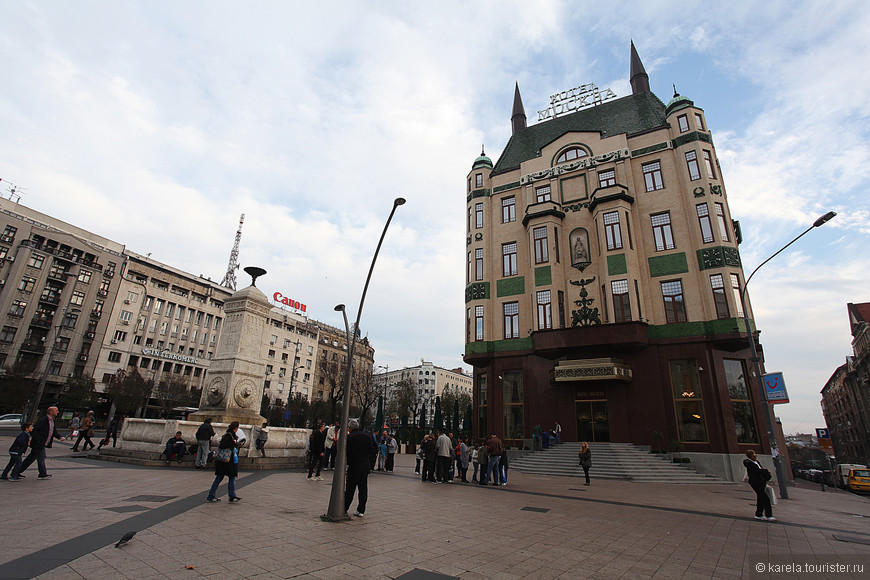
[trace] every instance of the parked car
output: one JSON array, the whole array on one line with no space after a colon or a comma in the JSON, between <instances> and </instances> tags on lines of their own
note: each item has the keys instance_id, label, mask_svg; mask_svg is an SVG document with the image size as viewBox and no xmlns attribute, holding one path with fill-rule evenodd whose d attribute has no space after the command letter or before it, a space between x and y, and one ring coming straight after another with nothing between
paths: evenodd
<instances>
[{"instance_id":1,"label":"parked car","mask_svg":"<svg viewBox=\"0 0 870 580\"><path fill-rule=\"evenodd\" d=\"M20 427L22 420L22 414L7 414L0 416L0 427Z\"/></svg>"},{"instance_id":2,"label":"parked car","mask_svg":"<svg viewBox=\"0 0 870 580\"><path fill-rule=\"evenodd\" d=\"M836 480L837 486L843 489L849 489L848 478L852 469L867 469L867 466L862 464L847 464L843 463L836 466Z\"/></svg>"},{"instance_id":3,"label":"parked car","mask_svg":"<svg viewBox=\"0 0 870 580\"><path fill-rule=\"evenodd\" d=\"M861 468L851 468L848 478L848 490L855 492L870 492L870 469L865 467Z\"/></svg>"}]
</instances>

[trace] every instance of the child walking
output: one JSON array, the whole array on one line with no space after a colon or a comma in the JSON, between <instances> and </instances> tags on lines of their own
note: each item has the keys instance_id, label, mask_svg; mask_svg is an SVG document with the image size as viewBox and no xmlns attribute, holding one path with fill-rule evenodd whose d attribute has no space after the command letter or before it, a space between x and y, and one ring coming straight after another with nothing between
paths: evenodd
<instances>
[{"instance_id":1,"label":"child walking","mask_svg":"<svg viewBox=\"0 0 870 580\"><path fill-rule=\"evenodd\" d=\"M9 450L10 455L10 459L0 478L0 480L18 481L24 476L20 476L23 455L27 450L30 440L30 433L33 429L32 423L26 422L21 425L21 433L17 436Z\"/></svg>"}]
</instances>

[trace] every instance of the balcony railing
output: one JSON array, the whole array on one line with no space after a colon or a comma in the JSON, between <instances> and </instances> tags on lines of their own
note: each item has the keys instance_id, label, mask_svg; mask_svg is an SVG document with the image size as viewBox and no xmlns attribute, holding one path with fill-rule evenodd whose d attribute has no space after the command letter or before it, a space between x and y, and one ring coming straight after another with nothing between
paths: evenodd
<instances>
[{"instance_id":1,"label":"balcony railing","mask_svg":"<svg viewBox=\"0 0 870 580\"><path fill-rule=\"evenodd\" d=\"M21 345L20 350L26 352L36 353L40 354L44 354L45 350L45 346L43 344L28 342L26 342Z\"/></svg>"},{"instance_id":2,"label":"balcony railing","mask_svg":"<svg viewBox=\"0 0 870 580\"><path fill-rule=\"evenodd\" d=\"M53 318L45 316L37 316L32 319L31 325L44 328L50 328L52 323Z\"/></svg>"}]
</instances>

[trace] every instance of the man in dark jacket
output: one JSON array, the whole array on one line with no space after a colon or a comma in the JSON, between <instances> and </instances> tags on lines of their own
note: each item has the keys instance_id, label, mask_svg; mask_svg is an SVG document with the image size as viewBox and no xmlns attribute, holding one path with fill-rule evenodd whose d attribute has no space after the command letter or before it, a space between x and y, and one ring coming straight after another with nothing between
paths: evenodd
<instances>
[{"instance_id":1,"label":"man in dark jacket","mask_svg":"<svg viewBox=\"0 0 870 580\"><path fill-rule=\"evenodd\" d=\"M38 470L38 479L48 479L52 475L47 473L45 464L46 456L46 448L52 448L53 439L66 440L59 433L56 426L55 419L58 413L58 407L49 407L44 415L37 420L31 433L31 451L27 458L23 461L19 474L24 472L35 460L37 462Z\"/></svg>"},{"instance_id":2,"label":"man in dark jacket","mask_svg":"<svg viewBox=\"0 0 870 580\"><path fill-rule=\"evenodd\" d=\"M321 481L320 473L322 466L325 448L326 432L326 428L323 423L319 423L313 430L309 440L309 465L308 480L312 480ZM316 474L313 478L312 476L316 465Z\"/></svg>"},{"instance_id":3,"label":"man in dark jacket","mask_svg":"<svg viewBox=\"0 0 870 580\"><path fill-rule=\"evenodd\" d=\"M197 445L197 450L195 460L195 468L200 469L206 467L207 463L211 438L216 434L211 424L213 418L209 417L201 424L196 433Z\"/></svg>"},{"instance_id":4,"label":"man in dark jacket","mask_svg":"<svg viewBox=\"0 0 870 580\"><path fill-rule=\"evenodd\" d=\"M378 450L372 436L360 430L358 419L351 419L348 424L351 431L348 437L346 446L347 464L347 473L345 497L345 512L349 510L354 496L355 490L359 489L357 510L354 515L361 517L365 514L367 498L367 478L371 467L372 457L376 457Z\"/></svg>"}]
</instances>

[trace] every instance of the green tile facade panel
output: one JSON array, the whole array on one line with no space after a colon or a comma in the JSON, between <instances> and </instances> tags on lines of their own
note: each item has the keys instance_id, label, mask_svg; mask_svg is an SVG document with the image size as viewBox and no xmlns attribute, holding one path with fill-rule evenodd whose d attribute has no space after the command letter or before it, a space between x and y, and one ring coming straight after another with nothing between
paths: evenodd
<instances>
[{"instance_id":1,"label":"green tile facade panel","mask_svg":"<svg viewBox=\"0 0 870 580\"><path fill-rule=\"evenodd\" d=\"M702 270L725 267L733 267L737 268L741 267L741 262L738 249L730 246L717 246L699 249L697 253L699 269Z\"/></svg>"},{"instance_id":2,"label":"green tile facade panel","mask_svg":"<svg viewBox=\"0 0 870 580\"><path fill-rule=\"evenodd\" d=\"M465 302L467 303L473 300L486 299L490 298L490 282L477 282L471 284L466 287L465 296Z\"/></svg>"},{"instance_id":3,"label":"green tile facade panel","mask_svg":"<svg viewBox=\"0 0 870 580\"><path fill-rule=\"evenodd\" d=\"M478 354L482 354L500 352L510 352L530 350L535 346L531 338L519 338L517 339L509 339L493 341L479 341L466 344L465 351L465 355Z\"/></svg>"},{"instance_id":4,"label":"green tile facade panel","mask_svg":"<svg viewBox=\"0 0 870 580\"><path fill-rule=\"evenodd\" d=\"M552 275L550 266L543 266L541 267L535 268L535 286L547 286L552 284Z\"/></svg>"},{"instance_id":5,"label":"green tile facade panel","mask_svg":"<svg viewBox=\"0 0 870 580\"><path fill-rule=\"evenodd\" d=\"M611 276L625 274L627 273L627 266L626 255L624 254L608 255L607 258L608 274Z\"/></svg>"},{"instance_id":6,"label":"green tile facade panel","mask_svg":"<svg viewBox=\"0 0 870 580\"><path fill-rule=\"evenodd\" d=\"M519 295L523 295L525 292L524 276L518 276L509 278L501 279L497 281L497 296L502 297Z\"/></svg>"},{"instance_id":7,"label":"green tile facade panel","mask_svg":"<svg viewBox=\"0 0 870 580\"><path fill-rule=\"evenodd\" d=\"M662 256L655 256L648 258L650 273L650 277L655 277L680 274L689 272L687 258L686 254L681 252Z\"/></svg>"},{"instance_id":8,"label":"green tile facade panel","mask_svg":"<svg viewBox=\"0 0 870 580\"><path fill-rule=\"evenodd\" d=\"M745 325L742 318L727 319L659 325L649 325L648 330L648 338L655 339L693 337L701 337L719 334L745 333ZM754 322L750 319L750 325L754 330Z\"/></svg>"}]
</instances>

